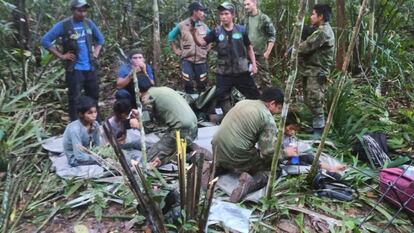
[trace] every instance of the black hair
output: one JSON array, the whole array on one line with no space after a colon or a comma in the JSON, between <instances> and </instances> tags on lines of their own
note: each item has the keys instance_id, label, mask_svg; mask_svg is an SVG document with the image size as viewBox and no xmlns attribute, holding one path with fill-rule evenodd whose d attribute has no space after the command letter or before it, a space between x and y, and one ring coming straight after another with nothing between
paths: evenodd
<instances>
[{"instance_id":1,"label":"black hair","mask_svg":"<svg viewBox=\"0 0 414 233\"><path fill-rule=\"evenodd\" d=\"M299 123L295 112L289 111L287 115L286 120L285 126L292 125L298 125L298 123Z\"/></svg>"},{"instance_id":2,"label":"black hair","mask_svg":"<svg viewBox=\"0 0 414 233\"><path fill-rule=\"evenodd\" d=\"M282 91L279 88L275 87L270 87L264 89L259 99L265 102L275 101L278 104L283 104L284 100L284 95Z\"/></svg>"},{"instance_id":3,"label":"black hair","mask_svg":"<svg viewBox=\"0 0 414 233\"><path fill-rule=\"evenodd\" d=\"M129 59L131 59L133 55L138 54L142 54L145 58L143 51L144 50L138 49L131 49L133 50L129 51L128 56Z\"/></svg>"},{"instance_id":4,"label":"black hair","mask_svg":"<svg viewBox=\"0 0 414 233\"><path fill-rule=\"evenodd\" d=\"M325 22L329 22L331 20L331 16L332 12L331 7L327 4L316 4L315 6L314 4L313 10L318 14L316 15L320 16L322 15Z\"/></svg>"},{"instance_id":5,"label":"black hair","mask_svg":"<svg viewBox=\"0 0 414 233\"><path fill-rule=\"evenodd\" d=\"M95 100L90 97L86 96L81 96L78 103L77 110L78 113L83 114L90 110L93 107L97 107L97 104Z\"/></svg>"},{"instance_id":6,"label":"black hair","mask_svg":"<svg viewBox=\"0 0 414 233\"><path fill-rule=\"evenodd\" d=\"M153 86L149 78L145 74L141 73L140 73L136 75L138 76L137 77L139 90L142 93L148 91L149 88Z\"/></svg>"},{"instance_id":7,"label":"black hair","mask_svg":"<svg viewBox=\"0 0 414 233\"><path fill-rule=\"evenodd\" d=\"M131 103L129 99L122 99L118 100L114 103L113 110L116 115L119 114L124 114L124 113L128 114L131 110Z\"/></svg>"}]
</instances>

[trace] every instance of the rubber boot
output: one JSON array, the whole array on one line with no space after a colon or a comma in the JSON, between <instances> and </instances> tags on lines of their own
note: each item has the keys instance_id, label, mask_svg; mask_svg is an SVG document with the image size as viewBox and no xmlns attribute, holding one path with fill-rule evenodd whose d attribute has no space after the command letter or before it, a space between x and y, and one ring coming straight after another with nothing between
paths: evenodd
<instances>
[{"instance_id":1,"label":"rubber boot","mask_svg":"<svg viewBox=\"0 0 414 233\"><path fill-rule=\"evenodd\" d=\"M258 190L266 186L267 182L267 176L266 174L262 172L258 172L253 176L246 172L242 172L239 178L239 184L232 192L230 196L230 202L236 203L241 201L246 195L250 193Z\"/></svg>"},{"instance_id":2,"label":"rubber boot","mask_svg":"<svg viewBox=\"0 0 414 233\"><path fill-rule=\"evenodd\" d=\"M315 140L320 140L323 132L324 130L324 128L313 128L313 134L312 139Z\"/></svg>"}]
</instances>

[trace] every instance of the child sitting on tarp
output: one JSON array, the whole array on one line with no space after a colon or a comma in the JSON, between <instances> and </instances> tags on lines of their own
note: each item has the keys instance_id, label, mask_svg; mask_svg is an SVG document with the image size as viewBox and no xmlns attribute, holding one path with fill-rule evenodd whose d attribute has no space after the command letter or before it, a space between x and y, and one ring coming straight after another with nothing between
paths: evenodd
<instances>
[{"instance_id":1,"label":"child sitting on tarp","mask_svg":"<svg viewBox=\"0 0 414 233\"><path fill-rule=\"evenodd\" d=\"M77 107L77 111L79 116L79 119L70 123L66 128L63 137L63 142L64 152L68 159L68 163L73 167L85 165L90 165L97 164L97 161L89 154L83 151L81 147L89 148L100 145L100 134L99 125L96 120L97 116L97 103L92 98L85 96L79 97L79 103Z\"/></svg>"},{"instance_id":2,"label":"child sitting on tarp","mask_svg":"<svg viewBox=\"0 0 414 233\"><path fill-rule=\"evenodd\" d=\"M109 124L112 130L113 135L115 136L119 144L121 145L122 149L140 149L140 145L139 140L135 140L127 139L127 129L135 129L139 128L139 124L136 117L137 111L132 109L130 101L126 99L121 99L116 101L113 107L113 116L108 119Z\"/></svg>"},{"instance_id":3,"label":"child sitting on tarp","mask_svg":"<svg viewBox=\"0 0 414 233\"><path fill-rule=\"evenodd\" d=\"M301 154L298 147L298 140L296 137L296 133L299 129L299 125L296 117L294 112L289 112L287 116L285 125L284 136L282 144L283 148L294 147L298 148L298 155L295 155L285 158L287 160L283 162L287 165L301 165L303 166L312 165L315 157L311 153ZM319 164L320 168L328 171L329 172L334 172L336 173L344 171L346 169L346 165L341 164L337 165L331 165L327 163L321 162Z\"/></svg>"}]
</instances>

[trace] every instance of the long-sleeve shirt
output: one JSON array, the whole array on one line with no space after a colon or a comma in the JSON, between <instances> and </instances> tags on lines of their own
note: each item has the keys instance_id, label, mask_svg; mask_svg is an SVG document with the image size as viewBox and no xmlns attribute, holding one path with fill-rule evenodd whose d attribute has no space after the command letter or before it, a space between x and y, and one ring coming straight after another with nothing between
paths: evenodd
<instances>
[{"instance_id":1,"label":"long-sleeve shirt","mask_svg":"<svg viewBox=\"0 0 414 233\"><path fill-rule=\"evenodd\" d=\"M70 19L73 25L73 28L78 36L77 40L79 51L74 69L77 70L90 70L91 66L89 56L88 46L86 41L87 31L85 30L92 30L92 35L94 39L96 44L100 45L104 45L104 37L98 28L90 19L85 22L88 23L89 29L85 29L84 21L77 21ZM48 49L52 46L54 41L58 38L65 36L64 25L65 20L60 21L56 24L43 36L41 40L41 44L44 48Z\"/></svg>"},{"instance_id":2,"label":"long-sleeve shirt","mask_svg":"<svg viewBox=\"0 0 414 233\"><path fill-rule=\"evenodd\" d=\"M63 138L63 143L64 151L68 159L69 164L72 166L87 165L94 164L97 162L87 153L83 152L79 147L82 146L88 148L95 146L100 145L100 139L99 124L95 121L91 127L91 132L88 132L87 128L82 124L80 120L77 120L72 122L66 127Z\"/></svg>"}]
</instances>

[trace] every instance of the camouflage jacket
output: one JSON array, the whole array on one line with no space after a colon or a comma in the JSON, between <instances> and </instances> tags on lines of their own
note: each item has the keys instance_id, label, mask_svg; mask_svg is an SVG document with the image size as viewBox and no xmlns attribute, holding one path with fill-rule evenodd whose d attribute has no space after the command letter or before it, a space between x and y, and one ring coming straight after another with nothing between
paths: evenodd
<instances>
[{"instance_id":1,"label":"camouflage jacket","mask_svg":"<svg viewBox=\"0 0 414 233\"><path fill-rule=\"evenodd\" d=\"M318 27L316 31L311 34L306 40L300 43L299 48L299 55L301 59L300 66L300 74L303 76L329 76L330 70L334 63L335 49L335 37L332 29L329 23L327 22Z\"/></svg>"},{"instance_id":2,"label":"camouflage jacket","mask_svg":"<svg viewBox=\"0 0 414 233\"><path fill-rule=\"evenodd\" d=\"M245 26L250 40L253 46L256 55L262 56L266 49L269 42L275 42L276 38L276 30L270 18L265 14L259 11L257 16L246 15L242 20L240 24ZM253 19L257 17L258 19L257 25L250 25L249 22L252 18Z\"/></svg>"}]
</instances>

